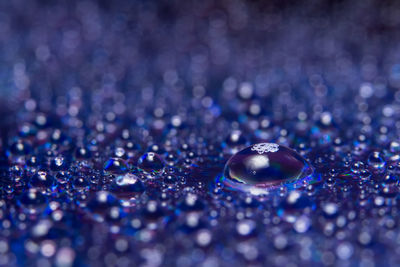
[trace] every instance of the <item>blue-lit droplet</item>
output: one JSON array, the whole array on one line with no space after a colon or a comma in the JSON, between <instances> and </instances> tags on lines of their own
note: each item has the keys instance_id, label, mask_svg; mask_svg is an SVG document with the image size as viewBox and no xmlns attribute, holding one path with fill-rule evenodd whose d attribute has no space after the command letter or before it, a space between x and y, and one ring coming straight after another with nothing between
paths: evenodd
<instances>
[{"instance_id":1,"label":"blue-lit droplet","mask_svg":"<svg viewBox=\"0 0 400 267\"><path fill-rule=\"evenodd\" d=\"M67 160L63 157L55 157L51 162L51 169L54 171L67 170L69 166L69 164Z\"/></svg>"},{"instance_id":2,"label":"blue-lit droplet","mask_svg":"<svg viewBox=\"0 0 400 267\"><path fill-rule=\"evenodd\" d=\"M90 183L84 177L80 176L76 177L75 177L72 182L72 188L78 191L83 191L87 189L89 189Z\"/></svg>"},{"instance_id":3,"label":"blue-lit droplet","mask_svg":"<svg viewBox=\"0 0 400 267\"><path fill-rule=\"evenodd\" d=\"M375 151L371 153L368 158L368 165L375 171L379 172L383 172L385 168L386 164L385 160L384 160L379 152Z\"/></svg>"},{"instance_id":4,"label":"blue-lit droplet","mask_svg":"<svg viewBox=\"0 0 400 267\"><path fill-rule=\"evenodd\" d=\"M49 174L45 171L38 171L38 172L34 174L30 180L29 185L33 188L35 188L43 192L47 191L48 190L52 190L56 183L56 181L54 177Z\"/></svg>"},{"instance_id":5,"label":"blue-lit droplet","mask_svg":"<svg viewBox=\"0 0 400 267\"><path fill-rule=\"evenodd\" d=\"M91 213L93 217L96 221L103 221L105 217L110 210L111 208L120 206L118 201L112 194L106 191L100 191L96 193L88 200L87 207Z\"/></svg>"},{"instance_id":6,"label":"blue-lit droplet","mask_svg":"<svg viewBox=\"0 0 400 267\"><path fill-rule=\"evenodd\" d=\"M310 198L298 191L293 191L278 205L278 215L283 219L288 222L294 223L298 217L304 214L308 213L313 209L315 205Z\"/></svg>"},{"instance_id":7,"label":"blue-lit droplet","mask_svg":"<svg viewBox=\"0 0 400 267\"><path fill-rule=\"evenodd\" d=\"M32 149L32 147L27 143L20 140L18 140L18 141L12 144L10 149L13 154L18 155L25 155L30 153Z\"/></svg>"},{"instance_id":8,"label":"blue-lit droplet","mask_svg":"<svg viewBox=\"0 0 400 267\"><path fill-rule=\"evenodd\" d=\"M225 166L224 173L224 181L228 186L252 193L257 194L261 193L266 190L285 184L292 184L299 180L311 175L313 170L307 161L299 154L293 150L281 145L270 143L261 143L253 145L242 150L229 159Z\"/></svg>"},{"instance_id":9,"label":"blue-lit droplet","mask_svg":"<svg viewBox=\"0 0 400 267\"><path fill-rule=\"evenodd\" d=\"M157 203L156 201L152 200L147 203L146 208L142 210L142 214L149 222L153 222L156 221L164 216L164 212L161 208Z\"/></svg>"},{"instance_id":10,"label":"blue-lit droplet","mask_svg":"<svg viewBox=\"0 0 400 267\"><path fill-rule=\"evenodd\" d=\"M89 150L84 147L78 147L75 152L75 157L78 159L85 159L90 158L91 155L90 150Z\"/></svg>"},{"instance_id":11,"label":"blue-lit droplet","mask_svg":"<svg viewBox=\"0 0 400 267\"><path fill-rule=\"evenodd\" d=\"M165 165L163 160L159 154L152 152L148 152L139 158L138 163L138 168L146 172L159 172L163 170Z\"/></svg>"},{"instance_id":12,"label":"blue-lit droplet","mask_svg":"<svg viewBox=\"0 0 400 267\"><path fill-rule=\"evenodd\" d=\"M119 158L111 158L105 163L104 168L104 170L107 172L115 174L122 174L127 172L128 170L128 164L123 160Z\"/></svg>"},{"instance_id":13,"label":"blue-lit droplet","mask_svg":"<svg viewBox=\"0 0 400 267\"><path fill-rule=\"evenodd\" d=\"M33 188L31 188L22 194L18 200L18 204L23 208L26 213L31 214L37 214L43 211L47 205L46 198L44 195L37 190Z\"/></svg>"},{"instance_id":14,"label":"blue-lit droplet","mask_svg":"<svg viewBox=\"0 0 400 267\"><path fill-rule=\"evenodd\" d=\"M123 199L129 199L134 197L144 192L145 188L144 184L142 182L136 175L129 173L128 174L122 175L116 177L111 185L110 191L118 197L118 198Z\"/></svg>"},{"instance_id":15,"label":"blue-lit droplet","mask_svg":"<svg viewBox=\"0 0 400 267\"><path fill-rule=\"evenodd\" d=\"M226 139L225 142L228 146L236 146L243 145L246 143L246 139L241 131L235 130L236 131L232 131Z\"/></svg>"},{"instance_id":16,"label":"blue-lit droplet","mask_svg":"<svg viewBox=\"0 0 400 267\"><path fill-rule=\"evenodd\" d=\"M178 205L178 209L181 211L188 212L197 212L202 211L205 207L205 205L201 199L199 199L197 195L193 194L188 194L182 202Z\"/></svg>"}]
</instances>

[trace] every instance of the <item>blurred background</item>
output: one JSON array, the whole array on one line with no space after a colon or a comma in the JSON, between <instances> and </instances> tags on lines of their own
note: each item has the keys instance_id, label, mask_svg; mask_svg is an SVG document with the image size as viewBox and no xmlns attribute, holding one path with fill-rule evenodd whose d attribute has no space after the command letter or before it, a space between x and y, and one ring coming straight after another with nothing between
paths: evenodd
<instances>
[{"instance_id":1,"label":"blurred background","mask_svg":"<svg viewBox=\"0 0 400 267\"><path fill-rule=\"evenodd\" d=\"M35 1L10 0L0 2L0 98L3 130L19 119L14 115L21 109L49 112L59 116L72 115L84 120L92 111L109 110L119 115L136 116L151 103L173 114L187 108L189 99L208 97L224 109L228 109L230 100L238 95L245 99L257 99L262 102L262 108L278 117L295 117L299 108L307 112L321 112L325 109L335 114L347 115L341 104L355 105L358 98L394 96L400 85L400 54L399 45L400 3L392 1L207 1ZM281 110L283 101L287 110ZM296 114L290 114L291 108Z\"/></svg>"}]
</instances>

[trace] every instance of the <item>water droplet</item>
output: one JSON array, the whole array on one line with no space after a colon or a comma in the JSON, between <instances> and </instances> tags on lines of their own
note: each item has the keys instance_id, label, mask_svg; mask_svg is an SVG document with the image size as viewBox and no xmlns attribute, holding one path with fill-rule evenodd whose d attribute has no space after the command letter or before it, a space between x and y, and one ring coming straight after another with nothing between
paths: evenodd
<instances>
[{"instance_id":1,"label":"water droplet","mask_svg":"<svg viewBox=\"0 0 400 267\"><path fill-rule=\"evenodd\" d=\"M51 170L56 171L63 170L67 170L69 166L69 164L67 160L63 157L59 156L60 157L55 157L51 162Z\"/></svg>"},{"instance_id":2,"label":"water droplet","mask_svg":"<svg viewBox=\"0 0 400 267\"><path fill-rule=\"evenodd\" d=\"M256 227L256 225L254 221L245 219L246 220L242 220L237 223L236 228L237 233L241 236L247 236L251 235L254 231Z\"/></svg>"},{"instance_id":3,"label":"water droplet","mask_svg":"<svg viewBox=\"0 0 400 267\"><path fill-rule=\"evenodd\" d=\"M84 147L80 147L76 149L75 154L76 158L79 159L85 159L90 157L91 155L90 151Z\"/></svg>"},{"instance_id":4,"label":"water droplet","mask_svg":"<svg viewBox=\"0 0 400 267\"><path fill-rule=\"evenodd\" d=\"M201 211L203 210L205 206L203 202L199 199L197 195L189 193L185 198L185 200L180 203L179 206L178 205L180 211L189 212L194 212Z\"/></svg>"},{"instance_id":5,"label":"water droplet","mask_svg":"<svg viewBox=\"0 0 400 267\"><path fill-rule=\"evenodd\" d=\"M144 192L145 188L144 184L142 182L136 175L129 173L128 174L117 176L112 183L110 189L111 193L115 194L116 196L122 200L130 200L130 199L139 195Z\"/></svg>"},{"instance_id":6,"label":"water droplet","mask_svg":"<svg viewBox=\"0 0 400 267\"><path fill-rule=\"evenodd\" d=\"M339 244L337 248L336 249L336 253L339 258L343 260L348 260L352 255L354 251L354 250L353 246L349 243L348 242L344 242L340 244Z\"/></svg>"},{"instance_id":7,"label":"water droplet","mask_svg":"<svg viewBox=\"0 0 400 267\"><path fill-rule=\"evenodd\" d=\"M278 215L286 221L292 223L294 223L298 217L304 213L308 213L313 209L315 205L311 199L304 195L303 195L298 191L292 191L285 200L281 202L278 208Z\"/></svg>"},{"instance_id":8,"label":"water droplet","mask_svg":"<svg viewBox=\"0 0 400 267\"><path fill-rule=\"evenodd\" d=\"M296 220L293 226L296 232L301 233L305 233L309 228L311 224L311 221L309 217L304 215L302 215Z\"/></svg>"},{"instance_id":9,"label":"water droplet","mask_svg":"<svg viewBox=\"0 0 400 267\"><path fill-rule=\"evenodd\" d=\"M138 167L139 169L149 173L155 172L153 173L161 172L164 168L165 165L163 160L159 154L152 152L148 152L141 156L138 161Z\"/></svg>"},{"instance_id":10,"label":"water droplet","mask_svg":"<svg viewBox=\"0 0 400 267\"><path fill-rule=\"evenodd\" d=\"M338 208L337 204L331 202L327 202L329 203L324 204L322 208L325 216L329 218L331 218L335 217L338 213Z\"/></svg>"},{"instance_id":11,"label":"water droplet","mask_svg":"<svg viewBox=\"0 0 400 267\"><path fill-rule=\"evenodd\" d=\"M29 214L35 214L39 213L43 211L47 205L46 199L44 195L37 190L33 188L31 188L22 194L19 199L18 202L23 209Z\"/></svg>"},{"instance_id":12,"label":"water droplet","mask_svg":"<svg viewBox=\"0 0 400 267\"><path fill-rule=\"evenodd\" d=\"M142 215L150 222L154 222L164 216L164 212L161 208L156 201L152 200L147 203L146 208L142 211Z\"/></svg>"},{"instance_id":13,"label":"water droplet","mask_svg":"<svg viewBox=\"0 0 400 267\"><path fill-rule=\"evenodd\" d=\"M48 190L52 190L55 185L56 185L56 181L54 177L49 174L45 171L38 171L38 172L34 174L30 180L30 186L39 190L42 192L46 192Z\"/></svg>"},{"instance_id":14,"label":"water droplet","mask_svg":"<svg viewBox=\"0 0 400 267\"><path fill-rule=\"evenodd\" d=\"M208 246L211 243L212 239L212 235L210 231L206 229L201 229L203 230L199 230L196 235L196 241L199 246L204 247Z\"/></svg>"},{"instance_id":15,"label":"water droplet","mask_svg":"<svg viewBox=\"0 0 400 267\"><path fill-rule=\"evenodd\" d=\"M230 158L225 166L224 173L224 181L228 186L235 187L239 187L243 190L248 192L257 194L269 189L278 187L285 184L292 184L299 180L311 175L313 170L307 161L300 155L292 149L277 144L269 143L261 143L245 148Z\"/></svg>"},{"instance_id":16,"label":"water droplet","mask_svg":"<svg viewBox=\"0 0 400 267\"><path fill-rule=\"evenodd\" d=\"M18 140L18 141L12 144L10 149L13 154L18 155L24 155L28 154L32 150L31 146L27 143L22 141L23 140Z\"/></svg>"},{"instance_id":17,"label":"water droplet","mask_svg":"<svg viewBox=\"0 0 400 267\"><path fill-rule=\"evenodd\" d=\"M128 164L123 160L119 158L111 158L105 163L104 168L104 170L107 172L114 174L122 174L127 172L128 170Z\"/></svg>"},{"instance_id":18,"label":"water droplet","mask_svg":"<svg viewBox=\"0 0 400 267\"><path fill-rule=\"evenodd\" d=\"M233 146L236 145L245 144L246 142L246 140L241 131L237 130L235 130L230 133L230 134L226 139L226 143Z\"/></svg>"},{"instance_id":19,"label":"water droplet","mask_svg":"<svg viewBox=\"0 0 400 267\"><path fill-rule=\"evenodd\" d=\"M384 160L379 152L375 151L370 154L368 158L368 165L372 168L378 172L383 172L385 168L386 164L385 160Z\"/></svg>"},{"instance_id":20,"label":"water droplet","mask_svg":"<svg viewBox=\"0 0 400 267\"><path fill-rule=\"evenodd\" d=\"M361 172L363 170L364 170L365 167L363 162L359 161L354 163L353 163L351 167L351 171L355 174L357 174Z\"/></svg>"},{"instance_id":21,"label":"water droplet","mask_svg":"<svg viewBox=\"0 0 400 267\"><path fill-rule=\"evenodd\" d=\"M90 199L87 204L87 207L94 219L98 221L103 221L108 212L113 208L111 207L118 207L118 201L113 195L106 191L100 191L96 193L90 198Z\"/></svg>"},{"instance_id":22,"label":"water droplet","mask_svg":"<svg viewBox=\"0 0 400 267\"><path fill-rule=\"evenodd\" d=\"M75 178L74 179L72 182L72 186L75 190L79 191L83 191L89 189L90 184L85 178L85 177L80 176Z\"/></svg>"}]
</instances>

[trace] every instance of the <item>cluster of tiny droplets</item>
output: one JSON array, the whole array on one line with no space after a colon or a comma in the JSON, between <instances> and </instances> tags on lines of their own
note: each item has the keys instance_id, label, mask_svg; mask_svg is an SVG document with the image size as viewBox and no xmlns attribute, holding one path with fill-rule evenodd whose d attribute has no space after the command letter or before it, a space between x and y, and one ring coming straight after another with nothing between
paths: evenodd
<instances>
[{"instance_id":1,"label":"cluster of tiny droplets","mask_svg":"<svg viewBox=\"0 0 400 267\"><path fill-rule=\"evenodd\" d=\"M163 1L32 1L10 0L0 2L0 266L358 266L395 266L400 264L399 242L400 108L400 4L387 1L287 1ZM275 143L295 149L313 166L319 181L291 190L283 186L266 195L254 196L238 191L229 191L215 179L222 173L225 163L235 153L255 143Z\"/></svg>"}]
</instances>

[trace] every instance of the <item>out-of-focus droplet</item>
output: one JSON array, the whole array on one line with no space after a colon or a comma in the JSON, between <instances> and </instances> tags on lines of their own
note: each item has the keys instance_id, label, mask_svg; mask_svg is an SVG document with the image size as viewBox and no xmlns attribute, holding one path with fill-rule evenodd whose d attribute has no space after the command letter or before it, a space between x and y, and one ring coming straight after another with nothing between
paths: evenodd
<instances>
[{"instance_id":1,"label":"out-of-focus droplet","mask_svg":"<svg viewBox=\"0 0 400 267\"><path fill-rule=\"evenodd\" d=\"M139 195L144 192L145 188L144 184L142 182L136 175L129 173L128 174L117 176L113 181L110 188L110 191L119 198L123 200L128 200Z\"/></svg>"},{"instance_id":2,"label":"out-of-focus droplet","mask_svg":"<svg viewBox=\"0 0 400 267\"><path fill-rule=\"evenodd\" d=\"M138 161L138 165L137 165L139 169L149 173L153 173L161 172L164 168L165 164L163 158L162 160L161 156L156 153L152 152L148 152L141 156Z\"/></svg>"},{"instance_id":3,"label":"out-of-focus droplet","mask_svg":"<svg viewBox=\"0 0 400 267\"><path fill-rule=\"evenodd\" d=\"M127 172L129 168L127 163L122 159L118 158L111 158L105 163L104 168L104 170L107 172L114 174L123 174Z\"/></svg>"}]
</instances>

